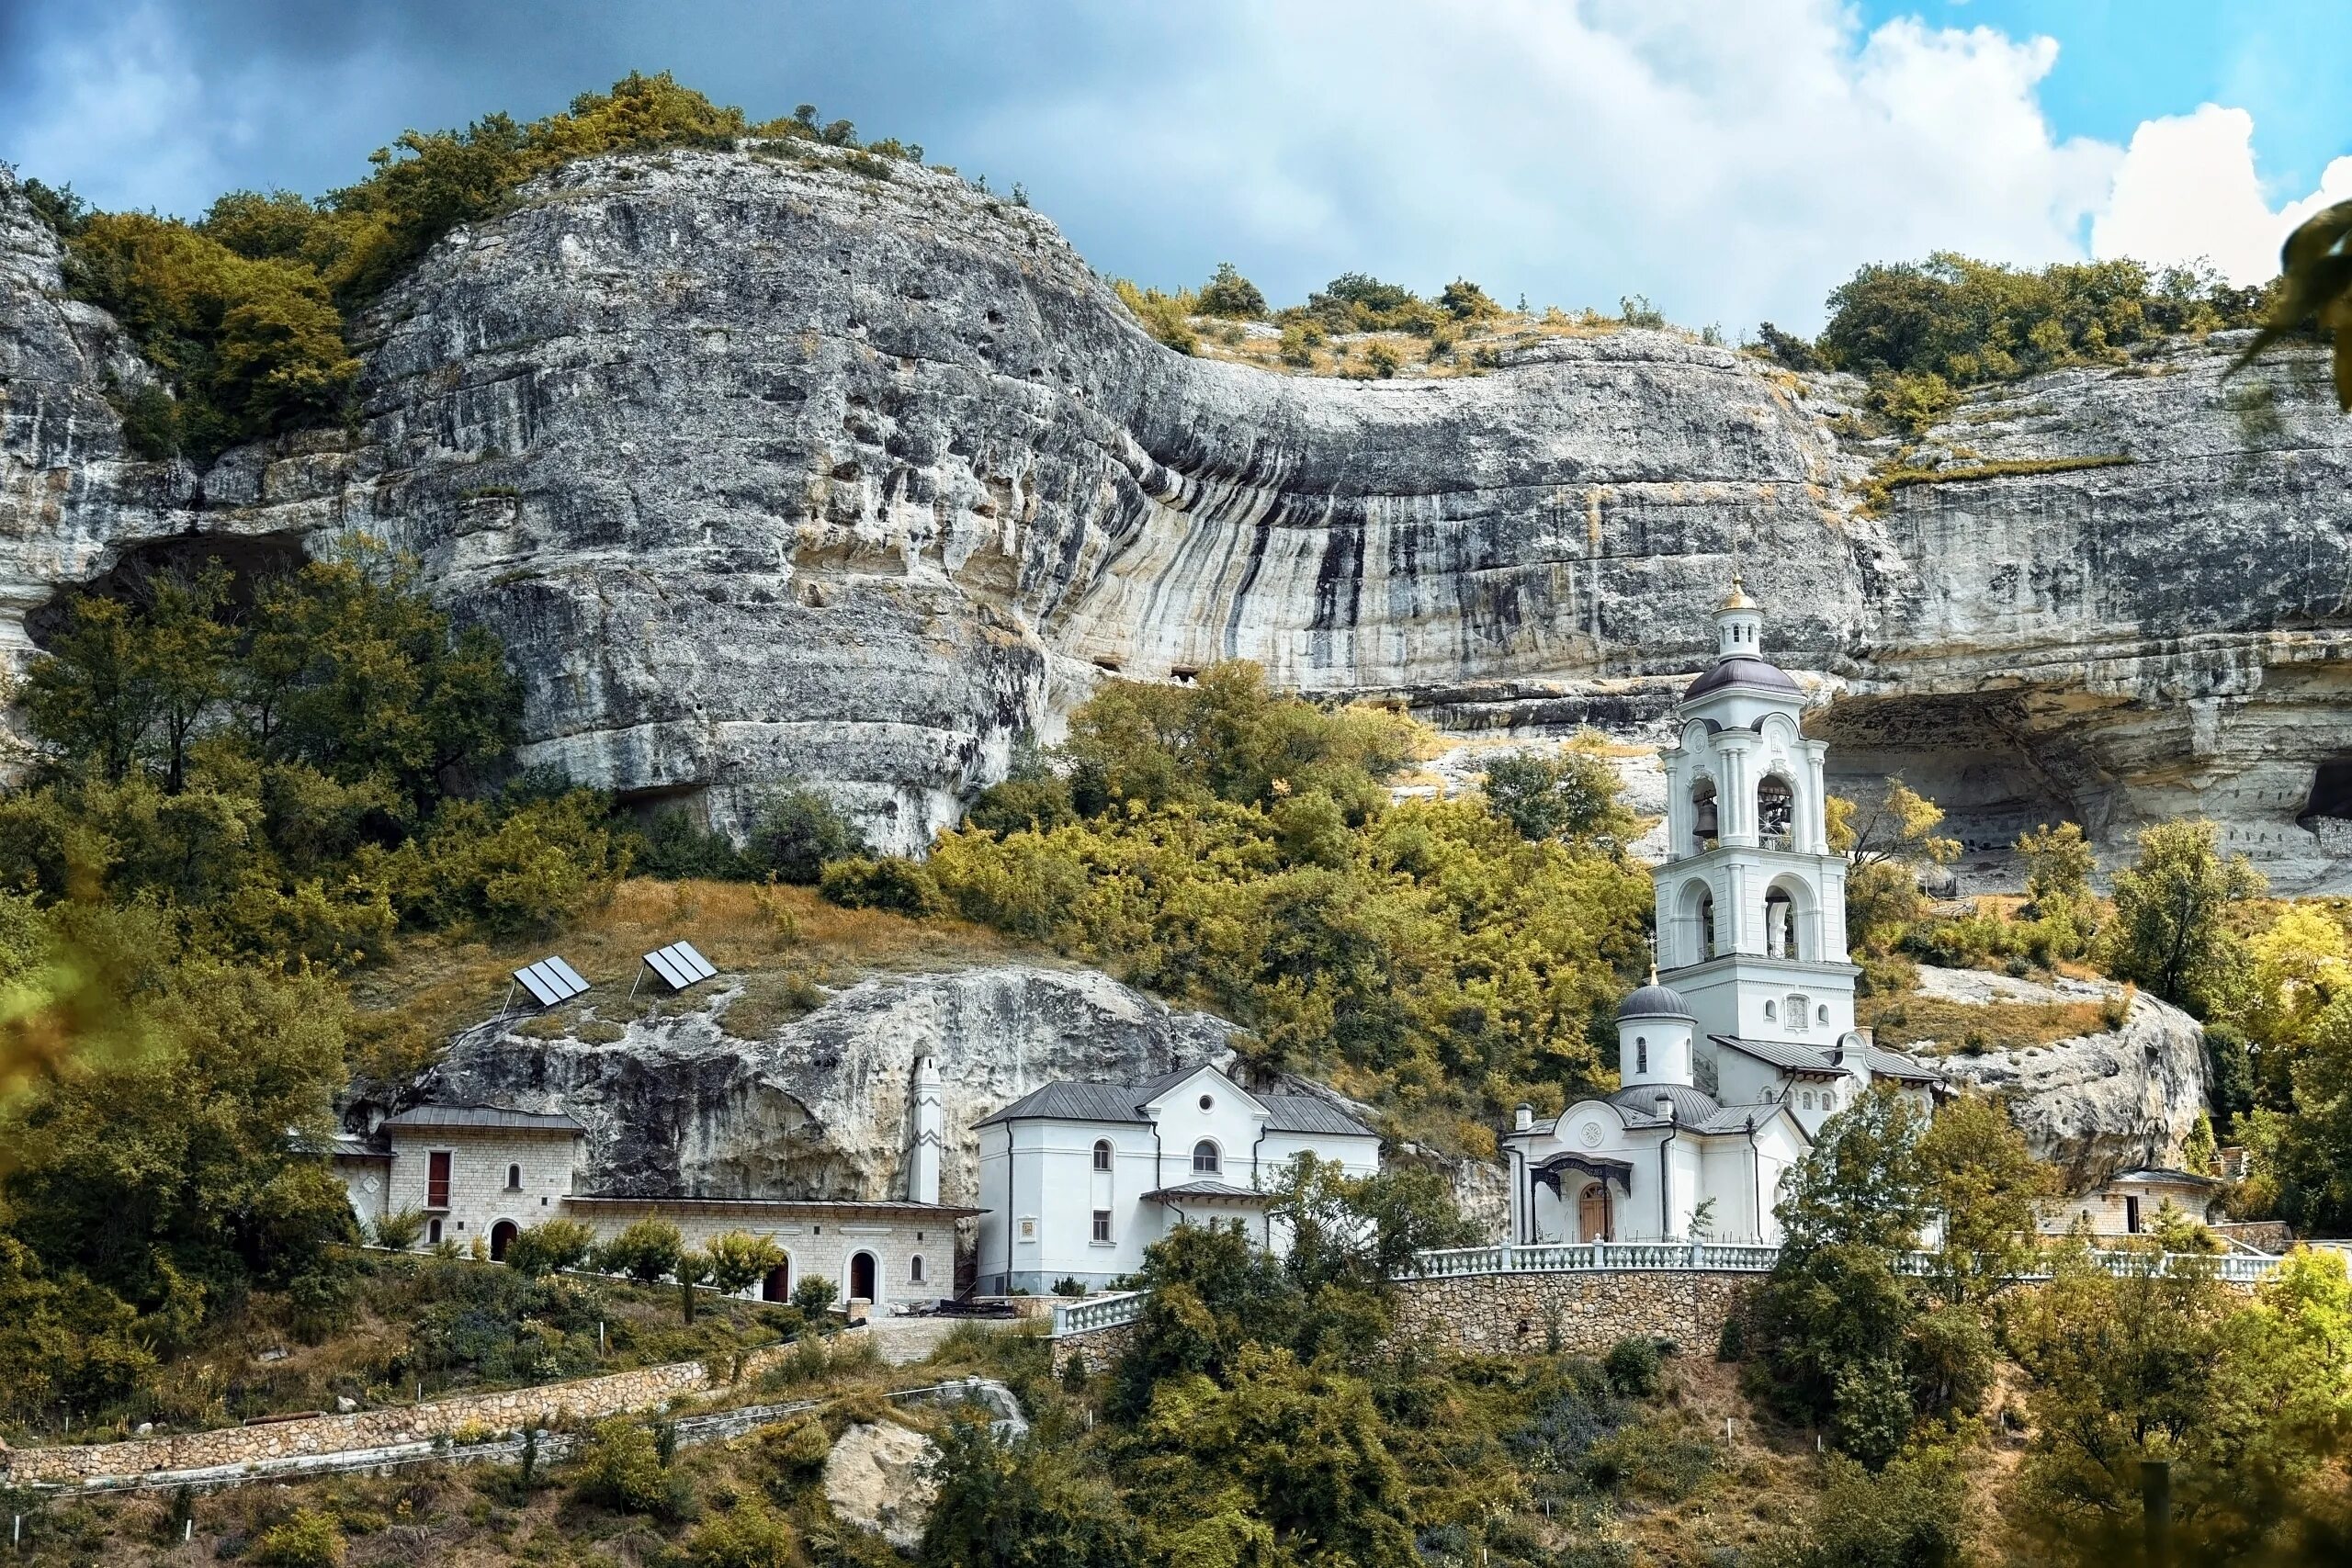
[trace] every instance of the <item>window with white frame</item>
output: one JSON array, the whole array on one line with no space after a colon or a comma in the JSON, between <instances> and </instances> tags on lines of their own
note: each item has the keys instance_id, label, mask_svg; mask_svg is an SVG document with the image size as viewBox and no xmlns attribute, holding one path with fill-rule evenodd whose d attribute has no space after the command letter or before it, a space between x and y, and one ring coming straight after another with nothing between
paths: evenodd
<instances>
[{"instance_id":1,"label":"window with white frame","mask_svg":"<svg viewBox=\"0 0 2352 1568\"><path fill-rule=\"evenodd\" d=\"M1636 1072L1645 1074L1648 1070L1648 1055L1645 1038L1636 1036Z\"/></svg>"},{"instance_id":2,"label":"window with white frame","mask_svg":"<svg viewBox=\"0 0 2352 1568\"><path fill-rule=\"evenodd\" d=\"M1804 996L1792 994L1788 998L1786 1021L1792 1031L1803 1031L1806 1029L1811 1016L1809 999Z\"/></svg>"},{"instance_id":3,"label":"window with white frame","mask_svg":"<svg viewBox=\"0 0 2352 1568\"><path fill-rule=\"evenodd\" d=\"M1092 1146L1092 1169L1098 1172L1109 1172L1113 1168L1113 1146L1109 1140L1098 1140Z\"/></svg>"},{"instance_id":4,"label":"window with white frame","mask_svg":"<svg viewBox=\"0 0 2352 1568\"><path fill-rule=\"evenodd\" d=\"M1217 1145L1212 1140L1204 1139L1195 1145L1193 1154L1192 1168L1195 1175L1216 1175L1221 1173L1221 1156Z\"/></svg>"},{"instance_id":5,"label":"window with white frame","mask_svg":"<svg viewBox=\"0 0 2352 1568\"><path fill-rule=\"evenodd\" d=\"M1105 1209L1099 1209L1092 1212L1091 1241L1098 1245L1109 1245L1113 1242L1112 1226L1112 1211Z\"/></svg>"}]
</instances>

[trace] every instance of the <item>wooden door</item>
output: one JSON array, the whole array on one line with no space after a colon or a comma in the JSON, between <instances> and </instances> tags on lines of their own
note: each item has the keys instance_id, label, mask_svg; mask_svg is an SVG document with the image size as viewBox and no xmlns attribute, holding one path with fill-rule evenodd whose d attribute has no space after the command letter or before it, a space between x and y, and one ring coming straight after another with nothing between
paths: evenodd
<instances>
[{"instance_id":1,"label":"wooden door","mask_svg":"<svg viewBox=\"0 0 2352 1568\"><path fill-rule=\"evenodd\" d=\"M1580 1196L1578 1209L1579 1240L1584 1241L1613 1239L1610 1231L1611 1213L1610 1198L1605 1186L1598 1182L1587 1184Z\"/></svg>"}]
</instances>

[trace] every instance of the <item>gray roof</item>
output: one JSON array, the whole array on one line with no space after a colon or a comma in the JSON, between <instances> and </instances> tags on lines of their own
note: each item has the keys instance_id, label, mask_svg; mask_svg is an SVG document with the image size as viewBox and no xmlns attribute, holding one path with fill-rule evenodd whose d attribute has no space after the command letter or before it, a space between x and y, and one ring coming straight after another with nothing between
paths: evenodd
<instances>
[{"instance_id":1,"label":"gray roof","mask_svg":"<svg viewBox=\"0 0 2352 1568\"><path fill-rule=\"evenodd\" d=\"M1148 1123L1149 1119L1136 1108L1136 1086L1098 1082L1059 1081L1049 1083L974 1123L979 1127L1001 1122L1034 1119L1135 1123Z\"/></svg>"},{"instance_id":2,"label":"gray roof","mask_svg":"<svg viewBox=\"0 0 2352 1568\"><path fill-rule=\"evenodd\" d=\"M1255 1096L1269 1112L1269 1128L1276 1131L1372 1137L1378 1135L1340 1107L1317 1096L1304 1094Z\"/></svg>"},{"instance_id":3,"label":"gray roof","mask_svg":"<svg viewBox=\"0 0 2352 1568\"><path fill-rule=\"evenodd\" d=\"M1936 1083L1944 1082L1946 1074L1911 1055L1873 1045L1867 1047L1866 1057L1871 1071L1876 1075L1920 1082Z\"/></svg>"},{"instance_id":4,"label":"gray roof","mask_svg":"<svg viewBox=\"0 0 2352 1568\"><path fill-rule=\"evenodd\" d=\"M2139 1184L2158 1183L2182 1184L2208 1188L2221 1186L2219 1179L2212 1177L2169 1168L2145 1168L2111 1176L2103 1185L2124 1183Z\"/></svg>"},{"instance_id":5,"label":"gray roof","mask_svg":"<svg viewBox=\"0 0 2352 1568\"><path fill-rule=\"evenodd\" d=\"M386 1128L464 1128L533 1131L580 1135L585 1133L583 1125L567 1114L526 1112L488 1106L421 1105L395 1113L380 1124Z\"/></svg>"},{"instance_id":6,"label":"gray roof","mask_svg":"<svg viewBox=\"0 0 2352 1568\"><path fill-rule=\"evenodd\" d=\"M1269 1194L1215 1180L1197 1180L1148 1191L1142 1196L1148 1200L1161 1201L1183 1199L1260 1201L1268 1201Z\"/></svg>"},{"instance_id":7,"label":"gray roof","mask_svg":"<svg viewBox=\"0 0 2352 1568\"><path fill-rule=\"evenodd\" d=\"M1687 1001L1679 992L1654 980L1631 993L1620 1006L1616 1016L1622 1021L1644 1017L1689 1018L1693 1016Z\"/></svg>"},{"instance_id":8,"label":"gray roof","mask_svg":"<svg viewBox=\"0 0 2352 1568\"><path fill-rule=\"evenodd\" d=\"M333 1137L331 1152L334 1156L341 1158L357 1158L388 1160L393 1157L390 1150L377 1145L365 1139L350 1134L337 1134Z\"/></svg>"},{"instance_id":9,"label":"gray roof","mask_svg":"<svg viewBox=\"0 0 2352 1568\"><path fill-rule=\"evenodd\" d=\"M1759 1041L1727 1035L1712 1035L1717 1044L1729 1046L1767 1064L1786 1071L1819 1076L1842 1076L1844 1069L1831 1063L1826 1053L1815 1047L1786 1042Z\"/></svg>"},{"instance_id":10,"label":"gray roof","mask_svg":"<svg viewBox=\"0 0 2352 1568\"><path fill-rule=\"evenodd\" d=\"M1655 1114L1656 1100L1662 1093L1673 1102L1675 1125L1686 1131L1712 1134L1745 1133L1752 1122L1759 1126L1782 1109L1777 1104L1723 1106L1702 1090L1680 1085L1639 1085L1619 1089L1608 1097L1608 1102L1619 1109L1629 1129L1659 1127L1667 1124Z\"/></svg>"},{"instance_id":11,"label":"gray roof","mask_svg":"<svg viewBox=\"0 0 2352 1568\"><path fill-rule=\"evenodd\" d=\"M1711 692L1736 684L1802 695L1802 688L1786 673L1766 660L1747 655L1734 655L1719 659L1712 668L1699 677L1685 692L1682 700L1688 702Z\"/></svg>"},{"instance_id":12,"label":"gray roof","mask_svg":"<svg viewBox=\"0 0 2352 1568\"><path fill-rule=\"evenodd\" d=\"M1024 1120L1037 1120L1150 1124L1143 1107L1201 1069L1202 1064L1194 1064L1136 1084L1125 1084L1065 1080L1049 1083L977 1122L975 1127ZM1270 1130L1337 1135L1376 1136L1373 1132L1329 1100L1309 1094L1250 1095L1267 1111Z\"/></svg>"}]
</instances>

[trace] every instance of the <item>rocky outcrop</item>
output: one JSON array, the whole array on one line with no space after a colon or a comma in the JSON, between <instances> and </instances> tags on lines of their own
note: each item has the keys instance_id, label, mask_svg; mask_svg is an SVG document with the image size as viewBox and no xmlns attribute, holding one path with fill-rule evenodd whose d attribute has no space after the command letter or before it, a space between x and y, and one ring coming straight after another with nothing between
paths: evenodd
<instances>
[{"instance_id":1,"label":"rocky outcrop","mask_svg":"<svg viewBox=\"0 0 2352 1568\"><path fill-rule=\"evenodd\" d=\"M2120 1170L2177 1165L2182 1145L2206 1105L2207 1068L2201 1027L2183 1010L2151 997L2132 991L2120 1028L2020 1049L1951 1053L1936 1061L1954 1079L2003 1098L2033 1153L2057 1169L2066 1192L2085 1192ZM1992 1003L2082 999L2079 996L2003 976L1923 968L1923 991L1952 999Z\"/></svg>"},{"instance_id":2,"label":"rocky outcrop","mask_svg":"<svg viewBox=\"0 0 2352 1568\"><path fill-rule=\"evenodd\" d=\"M1464 734L1544 736L1587 723L1651 740L1681 679L1712 647L1707 617L1736 558L1773 614L1773 645L1812 687L1849 777L1901 770L1941 799L1988 874L2018 825L2077 817L2114 852L2141 822L2201 809L2289 887L2345 886L2352 840L2352 745L2345 738L2352 436L2302 355L2224 387L2225 345L2175 344L2122 367L2072 371L1973 396L1904 461L1946 476L1860 501L1892 446L1854 438L1848 381L1802 378L1670 333L1540 337L1486 376L1370 383L1290 378L1178 355L1146 338L1046 220L937 173L892 164L890 179L749 152L678 152L594 159L548 176L498 220L450 235L360 323L367 413L360 430L232 453L201 475L124 461L105 382L140 374L102 317L62 299L54 245L0 175L0 640L51 591L175 540L294 542L363 528L416 552L447 604L503 635L527 685L526 756L646 802L693 801L724 823L745 784L779 770L811 776L859 808L880 842L913 849L1106 670L1160 679L1238 655L1304 692L1394 694Z\"/></svg>"},{"instance_id":3,"label":"rocky outcrop","mask_svg":"<svg viewBox=\"0 0 2352 1568\"><path fill-rule=\"evenodd\" d=\"M939 1481L931 1470L938 1447L924 1434L889 1422L856 1423L845 1428L827 1457L822 1474L823 1492L835 1517L910 1553L921 1545L925 1524L939 1492Z\"/></svg>"},{"instance_id":4,"label":"rocky outcrop","mask_svg":"<svg viewBox=\"0 0 2352 1568\"><path fill-rule=\"evenodd\" d=\"M428 1099L568 1111L588 1128L582 1190L615 1195L776 1196L867 1199L904 1196L911 1073L918 1056L935 1056L946 1090L942 1100L950 1155L942 1168L942 1200L967 1203L974 1194L978 1120L1057 1077L1136 1081L1189 1062L1228 1059L1229 1024L1207 1015L1177 1011L1094 972L1002 966L867 979L836 992L808 1015L775 1027L729 1022L756 979L730 976L704 1008L628 1022L616 1041L537 1037L518 1032L519 1018L495 1021L460 1035L423 1090Z\"/></svg>"}]
</instances>

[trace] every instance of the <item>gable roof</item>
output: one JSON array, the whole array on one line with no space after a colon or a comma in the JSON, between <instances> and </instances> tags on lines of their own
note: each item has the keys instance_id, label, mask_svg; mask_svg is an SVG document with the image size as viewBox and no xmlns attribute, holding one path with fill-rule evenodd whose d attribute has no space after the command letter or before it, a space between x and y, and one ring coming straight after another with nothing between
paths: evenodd
<instances>
[{"instance_id":1,"label":"gable roof","mask_svg":"<svg viewBox=\"0 0 2352 1568\"><path fill-rule=\"evenodd\" d=\"M410 1108L387 1118L379 1126L383 1128L458 1128L532 1131L582 1135L586 1128L568 1114L526 1112L489 1106L459 1106L426 1104Z\"/></svg>"},{"instance_id":2,"label":"gable roof","mask_svg":"<svg viewBox=\"0 0 2352 1568\"><path fill-rule=\"evenodd\" d=\"M1947 1078L1944 1073L1909 1055L1872 1045L1866 1047L1866 1060L1874 1075L1923 1083L1941 1083Z\"/></svg>"},{"instance_id":3,"label":"gable roof","mask_svg":"<svg viewBox=\"0 0 2352 1568\"><path fill-rule=\"evenodd\" d=\"M1374 1137L1378 1135L1332 1102L1311 1094L1251 1094L1208 1063L1201 1061L1135 1084L1062 1080L1047 1084L973 1123L977 1127L1032 1119L1149 1125L1153 1121L1144 1109L1204 1069L1216 1076L1230 1089L1264 1111L1270 1130L1297 1133Z\"/></svg>"},{"instance_id":4,"label":"gable roof","mask_svg":"<svg viewBox=\"0 0 2352 1568\"><path fill-rule=\"evenodd\" d=\"M1825 1053L1812 1046L1786 1042L1751 1040L1731 1035L1715 1034L1708 1037L1719 1045L1727 1046L1783 1071L1812 1076L1844 1077L1844 1069L1831 1063Z\"/></svg>"}]
</instances>

